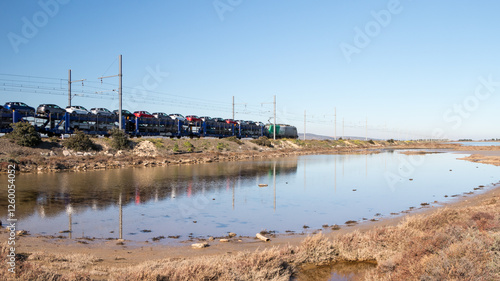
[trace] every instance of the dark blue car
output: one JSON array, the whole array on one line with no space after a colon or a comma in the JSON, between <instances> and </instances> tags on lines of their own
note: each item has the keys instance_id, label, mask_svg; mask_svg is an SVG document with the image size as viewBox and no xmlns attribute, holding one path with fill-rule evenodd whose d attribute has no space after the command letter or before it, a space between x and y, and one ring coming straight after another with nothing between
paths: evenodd
<instances>
[{"instance_id":1,"label":"dark blue car","mask_svg":"<svg viewBox=\"0 0 500 281\"><path fill-rule=\"evenodd\" d=\"M3 107L9 110L14 110L20 112L20 113L33 114L35 113L35 109L22 102L7 102Z\"/></svg>"}]
</instances>

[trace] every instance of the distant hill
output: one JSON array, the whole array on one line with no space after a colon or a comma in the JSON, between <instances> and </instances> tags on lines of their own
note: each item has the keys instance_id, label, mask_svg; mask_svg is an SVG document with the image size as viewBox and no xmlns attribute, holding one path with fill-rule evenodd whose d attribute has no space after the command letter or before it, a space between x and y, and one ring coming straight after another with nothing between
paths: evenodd
<instances>
[{"instance_id":1,"label":"distant hill","mask_svg":"<svg viewBox=\"0 0 500 281\"><path fill-rule=\"evenodd\" d=\"M333 140L335 139L331 136L318 135L316 134L306 133L306 140ZM365 137L349 136L344 136L344 139L361 140L365 140ZM303 133L298 133L299 139L303 139ZM337 136L337 138L341 138L343 136ZM374 139L372 140L376 140L378 139ZM367 139L372 139L370 138L369 138Z\"/></svg>"}]
</instances>

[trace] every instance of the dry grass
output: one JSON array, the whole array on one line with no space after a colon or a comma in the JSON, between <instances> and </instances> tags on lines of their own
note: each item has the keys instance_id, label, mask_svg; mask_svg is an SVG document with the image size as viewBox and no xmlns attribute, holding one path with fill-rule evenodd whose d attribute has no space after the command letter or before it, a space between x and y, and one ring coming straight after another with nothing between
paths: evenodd
<instances>
[{"instance_id":1,"label":"dry grass","mask_svg":"<svg viewBox=\"0 0 500 281\"><path fill-rule=\"evenodd\" d=\"M101 265L101 261L92 256L82 255L54 256L41 253L34 253L18 264L18 280L89 280L93 278L111 280L288 280L304 266L329 264L343 262L373 262L377 264L376 268L367 267L365 278L369 280L500 280L500 199L491 198L473 207L451 208L441 209L430 215L419 215L407 217L404 221L395 226L379 227L363 233L358 231L329 238L321 234L307 237L300 246L277 247L253 252L243 252L213 256L202 256L194 258L168 259L147 262L134 266L123 268L108 268ZM2 263L0 270L0 279L7 280L6 264ZM2 256L6 254L6 248L2 248Z\"/></svg>"}]
</instances>

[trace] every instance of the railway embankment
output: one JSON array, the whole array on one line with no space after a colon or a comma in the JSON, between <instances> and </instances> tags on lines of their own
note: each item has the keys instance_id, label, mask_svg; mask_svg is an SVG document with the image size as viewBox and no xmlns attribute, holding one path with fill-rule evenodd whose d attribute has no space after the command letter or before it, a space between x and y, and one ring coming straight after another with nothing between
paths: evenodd
<instances>
[{"instance_id":1,"label":"railway embankment","mask_svg":"<svg viewBox=\"0 0 500 281\"><path fill-rule=\"evenodd\" d=\"M285 139L274 140L262 138L257 140L247 139L240 140L234 137L219 139L214 138L182 139L158 138L136 138L130 139L126 149L117 150L112 148L112 140L108 138L92 138L93 148L85 151L76 151L68 148L65 141L56 137L43 139L39 144L33 147L27 147L19 145L10 138L3 136L0 140L0 172L5 172L8 163L15 163L20 172L38 173L42 172L84 171L130 167L148 167L174 165L184 165L215 162L252 160L296 155L330 153L376 153L382 148L404 149L417 148L432 148L436 149L451 148L457 148L458 145L429 142L386 141L336 140L313 140Z\"/></svg>"}]
</instances>

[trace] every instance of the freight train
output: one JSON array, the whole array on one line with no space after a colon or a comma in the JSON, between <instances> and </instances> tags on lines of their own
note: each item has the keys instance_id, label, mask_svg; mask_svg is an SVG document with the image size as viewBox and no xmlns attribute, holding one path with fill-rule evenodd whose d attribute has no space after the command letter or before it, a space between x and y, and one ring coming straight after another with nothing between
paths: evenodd
<instances>
[{"instance_id":1,"label":"freight train","mask_svg":"<svg viewBox=\"0 0 500 281\"><path fill-rule=\"evenodd\" d=\"M234 136L238 138L258 138L262 136L273 137L274 129L273 125L249 122L228 122L205 118L192 121L185 119L174 119L167 117L139 117L132 115L122 115L122 129L132 137L146 136L183 137L216 137L220 138ZM31 110L19 110L0 107L0 133L9 133L12 129L9 124L19 122L28 122L34 126L37 131L48 136L58 136L66 134L72 134L76 129L92 135L102 135L107 136L110 130L119 126L118 115L80 114L73 112L43 112ZM281 124L276 126L276 138L298 138L297 129L293 126Z\"/></svg>"}]
</instances>

